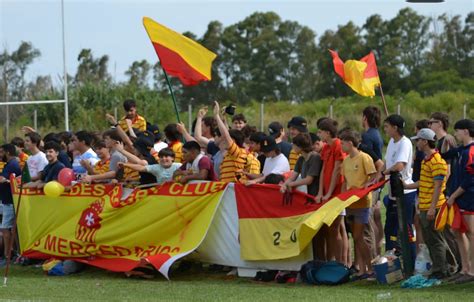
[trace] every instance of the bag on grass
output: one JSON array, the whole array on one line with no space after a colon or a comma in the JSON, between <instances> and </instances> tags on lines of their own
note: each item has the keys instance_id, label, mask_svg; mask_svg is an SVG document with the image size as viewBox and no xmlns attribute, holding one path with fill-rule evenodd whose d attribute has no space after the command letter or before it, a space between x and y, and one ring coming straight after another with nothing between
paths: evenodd
<instances>
[{"instance_id":1,"label":"bag on grass","mask_svg":"<svg viewBox=\"0 0 474 302\"><path fill-rule=\"evenodd\" d=\"M350 274L350 270L344 265L336 261L330 261L326 262L322 261L310 261L302 266L301 271L300 271L303 281L309 284L324 285L336 285L345 283L349 281Z\"/></svg>"}]
</instances>

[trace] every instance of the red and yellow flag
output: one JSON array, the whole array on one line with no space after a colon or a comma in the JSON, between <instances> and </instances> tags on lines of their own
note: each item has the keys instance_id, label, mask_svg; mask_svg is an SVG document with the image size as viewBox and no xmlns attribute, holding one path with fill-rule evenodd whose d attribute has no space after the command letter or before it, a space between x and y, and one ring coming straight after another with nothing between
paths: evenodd
<instances>
[{"instance_id":1,"label":"red and yellow flag","mask_svg":"<svg viewBox=\"0 0 474 302\"><path fill-rule=\"evenodd\" d=\"M145 28L159 58L161 65L168 74L178 77L184 85L195 85L202 81L207 81L211 80L211 73L212 61L218 56L201 45L187 37L172 30L158 23L147 17L143 17L143 23Z\"/></svg>"},{"instance_id":2,"label":"red and yellow flag","mask_svg":"<svg viewBox=\"0 0 474 302\"><path fill-rule=\"evenodd\" d=\"M308 245L323 224L330 225L341 212L345 208L384 184L385 180L366 189L356 189L345 192L324 203L318 204L312 202L314 197L298 191L294 191L290 195L280 194L279 186L261 185L256 185L249 187L239 184L235 185L236 198L239 217L239 228L241 252L241 258L247 260L266 260L283 259L299 255Z\"/></svg>"},{"instance_id":3,"label":"red and yellow flag","mask_svg":"<svg viewBox=\"0 0 474 302\"><path fill-rule=\"evenodd\" d=\"M374 54L371 52L360 60L350 60L343 62L336 51L329 50L332 56L335 71L343 80L350 87L357 93L363 96L375 96L375 87L381 85L377 68Z\"/></svg>"}]
</instances>

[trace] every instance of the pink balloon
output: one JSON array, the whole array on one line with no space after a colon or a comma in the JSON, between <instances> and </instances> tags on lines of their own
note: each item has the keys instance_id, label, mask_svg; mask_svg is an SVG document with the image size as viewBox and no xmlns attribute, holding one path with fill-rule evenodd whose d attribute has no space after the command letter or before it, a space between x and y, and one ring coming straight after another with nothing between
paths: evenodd
<instances>
[{"instance_id":1,"label":"pink balloon","mask_svg":"<svg viewBox=\"0 0 474 302\"><path fill-rule=\"evenodd\" d=\"M62 168L58 175L58 182L62 184L64 186L70 186L73 180L75 180L75 178L73 170L69 168Z\"/></svg>"}]
</instances>

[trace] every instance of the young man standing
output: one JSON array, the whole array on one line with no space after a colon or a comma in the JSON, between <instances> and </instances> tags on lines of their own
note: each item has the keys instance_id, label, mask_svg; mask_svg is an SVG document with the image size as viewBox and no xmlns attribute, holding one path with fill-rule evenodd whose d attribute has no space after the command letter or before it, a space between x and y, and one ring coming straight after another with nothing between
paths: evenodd
<instances>
[{"instance_id":1,"label":"young man standing","mask_svg":"<svg viewBox=\"0 0 474 302\"><path fill-rule=\"evenodd\" d=\"M53 141L50 141L45 144L44 149L46 152L46 157L48 161L48 165L46 165L44 169L38 174L39 178L37 181L27 184L26 187L30 187L43 188L45 184L51 181L58 181L58 176L60 172L65 166L58 159L59 153L62 147L57 143Z\"/></svg>"},{"instance_id":2,"label":"young man standing","mask_svg":"<svg viewBox=\"0 0 474 302\"><path fill-rule=\"evenodd\" d=\"M451 194L447 202L451 207L455 202L461 211L463 221L467 228L466 234L461 233L461 230L455 230L456 240L458 244L461 257L462 268L460 274L454 276L459 284L470 282L474 282L474 121L471 119L465 119L458 121L454 126L456 139L461 142L462 146L452 149L442 156L448 159L459 158L454 163L454 174L452 175Z\"/></svg>"},{"instance_id":3,"label":"young man standing","mask_svg":"<svg viewBox=\"0 0 474 302\"><path fill-rule=\"evenodd\" d=\"M122 141L116 129L110 129L105 131L103 135L104 142L106 147L110 150L110 158L109 169L107 172L99 174L89 175L84 176L81 180L84 182L91 182L98 181L111 180L115 178L119 169L118 162L127 162L127 158L121 153L117 149L117 144L121 143Z\"/></svg>"},{"instance_id":4,"label":"young man standing","mask_svg":"<svg viewBox=\"0 0 474 302\"><path fill-rule=\"evenodd\" d=\"M183 184L193 180L200 180L215 181L216 179L213 166L211 161L208 157L201 153L201 148L199 144L195 141L186 142L183 146L183 158L185 163L179 169L174 172L174 177L181 176L178 181Z\"/></svg>"},{"instance_id":5,"label":"young man standing","mask_svg":"<svg viewBox=\"0 0 474 302\"><path fill-rule=\"evenodd\" d=\"M299 134L308 132L306 119L300 116L294 116L288 123L289 135L292 140L294 138ZM293 170L295 166L297 161L301 154L296 153L296 151L292 149L291 150L289 156L289 160L290 170Z\"/></svg>"},{"instance_id":6,"label":"young man standing","mask_svg":"<svg viewBox=\"0 0 474 302\"><path fill-rule=\"evenodd\" d=\"M130 127L138 130L142 132L146 131L146 122L145 118L141 116L137 113L136 106L136 102L131 99L123 101L123 107L126 113L126 115L119 120L117 125L121 128L126 132L128 132ZM128 119L131 122L127 122Z\"/></svg>"},{"instance_id":7,"label":"young man standing","mask_svg":"<svg viewBox=\"0 0 474 302\"><path fill-rule=\"evenodd\" d=\"M245 170L248 160L248 152L244 147L244 135L238 130L233 129L229 131L221 117L219 103L215 101L214 110L214 116L217 122L218 130L219 130L215 139L216 144L221 148L226 150L224 157L220 166L220 181L227 182L238 182L245 183L246 179L244 172L251 172Z\"/></svg>"},{"instance_id":8,"label":"young man standing","mask_svg":"<svg viewBox=\"0 0 474 302\"><path fill-rule=\"evenodd\" d=\"M90 133L86 131L79 131L74 134L71 140L72 151L77 151L80 155L75 156L73 160L72 168L77 180L79 180L83 177L87 175L87 169L84 167L86 164L82 162L87 160L89 165L94 166L99 160L97 154L92 150L91 145L93 142L94 136Z\"/></svg>"},{"instance_id":9,"label":"young man standing","mask_svg":"<svg viewBox=\"0 0 474 302\"><path fill-rule=\"evenodd\" d=\"M18 137L14 137L11 141L11 145L12 143L16 148L17 156L19 160L21 170L24 166L25 165L27 160L29 156L24 151L25 148L24 141L22 138Z\"/></svg>"},{"instance_id":10,"label":"young man standing","mask_svg":"<svg viewBox=\"0 0 474 302\"><path fill-rule=\"evenodd\" d=\"M420 178L416 183L408 184L403 184L406 189L419 189L418 207L420 212L419 219L425 244L427 245L432 261L432 266L430 278L442 279L448 276L447 255L449 248L446 242L443 232L435 230L435 219L438 212L441 207L447 201L443 192L446 186L447 164L441 156L436 150L436 137L435 132L427 128L423 128L411 139L416 141L416 145L419 150L424 152L425 156L422 162Z\"/></svg>"},{"instance_id":11,"label":"young man standing","mask_svg":"<svg viewBox=\"0 0 474 302\"><path fill-rule=\"evenodd\" d=\"M27 165L29 170L30 176L32 181L35 181L39 179L39 172L43 170L48 163L46 156L39 148L41 141L41 137L38 133L34 132L30 132L25 135L25 147L31 154L27 160Z\"/></svg>"},{"instance_id":12,"label":"young man standing","mask_svg":"<svg viewBox=\"0 0 474 302\"><path fill-rule=\"evenodd\" d=\"M394 114L387 117L384 122L384 128L385 132L390 139L386 152L385 161L385 169L382 174L384 177L389 175L393 172L399 172L404 182L408 184L413 183L411 164L412 164L413 150L412 143L404 134L405 121L400 115ZM385 196L384 201L386 208L385 236L386 244L385 249L390 250L395 248L400 249L397 239L399 222L395 197L391 193L391 189L389 185L389 195ZM405 216L407 220L411 252L414 260L416 256L416 249L415 238L413 230L413 220L415 207L416 189L404 189Z\"/></svg>"},{"instance_id":13,"label":"young man standing","mask_svg":"<svg viewBox=\"0 0 474 302\"><path fill-rule=\"evenodd\" d=\"M284 135L285 137L285 132L284 128L280 122L275 121L269 124L268 129L269 135L273 137L276 141L277 145L281 151L285 156L288 160L290 157L290 153L293 145L285 141L283 141Z\"/></svg>"},{"instance_id":14,"label":"young man standing","mask_svg":"<svg viewBox=\"0 0 474 302\"><path fill-rule=\"evenodd\" d=\"M337 132L337 122L328 118L326 118L318 123L318 136L326 143L321 153L321 157L323 164L320 180L319 191L316 197L316 202L326 202L341 193L343 178L341 174L341 166L346 154L343 152L340 139L336 138ZM344 264L347 264L348 246L348 240L343 221L343 216L345 216L345 210L334 221L329 228L326 240L327 246L328 261L334 259Z\"/></svg>"},{"instance_id":15,"label":"young man standing","mask_svg":"<svg viewBox=\"0 0 474 302\"><path fill-rule=\"evenodd\" d=\"M366 153L359 151L360 135L356 132L352 130L343 131L340 136L342 148L348 155L343 161L342 166L341 173L344 177L343 190L344 191L356 188L363 188L369 185L375 177L377 172L372 158ZM353 221L351 226L354 243L356 259L356 263L359 268L359 272L355 277L357 280L366 279L373 276L371 261L371 253L364 237L364 230L369 222L372 194L367 195L351 205L347 208L347 217Z\"/></svg>"},{"instance_id":16,"label":"young man standing","mask_svg":"<svg viewBox=\"0 0 474 302\"><path fill-rule=\"evenodd\" d=\"M5 144L0 147L0 158L6 163L0 175L0 198L2 203L3 209L2 219L0 227L3 237L4 251L5 259L0 261L0 267L5 265L11 243L11 240L15 240L11 236L11 230L13 226L15 217L12 194L9 180L11 175L15 173L16 177L21 175L21 171L19 162L16 156L16 149L14 144Z\"/></svg>"}]
</instances>

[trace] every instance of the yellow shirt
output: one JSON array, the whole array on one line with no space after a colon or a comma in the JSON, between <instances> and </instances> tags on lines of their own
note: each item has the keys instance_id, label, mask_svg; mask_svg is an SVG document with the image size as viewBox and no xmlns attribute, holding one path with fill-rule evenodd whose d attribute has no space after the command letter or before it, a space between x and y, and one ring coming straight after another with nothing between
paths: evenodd
<instances>
[{"instance_id":1,"label":"yellow shirt","mask_svg":"<svg viewBox=\"0 0 474 302\"><path fill-rule=\"evenodd\" d=\"M289 160L290 170L294 170L296 163L301 155L301 153L297 153L293 150L295 149L291 149L289 156Z\"/></svg>"},{"instance_id":2,"label":"yellow shirt","mask_svg":"<svg viewBox=\"0 0 474 302\"><path fill-rule=\"evenodd\" d=\"M428 210L431 204L434 191L434 182L436 178L442 178L443 180L438 202L435 208L440 208L446 201L445 195L443 193L446 187L447 165L444 159L442 159L440 154L436 152L429 158L422 160L419 184L419 210Z\"/></svg>"},{"instance_id":3,"label":"yellow shirt","mask_svg":"<svg viewBox=\"0 0 474 302\"><path fill-rule=\"evenodd\" d=\"M363 188L364 186L370 178L370 175L376 173L376 169L372 159L369 155L363 152L359 152L356 156L352 158L348 156L343 160L341 172L345 179L347 189ZM368 195L362 198L348 207L353 209L364 208L369 208L371 205L371 198L372 194L368 194Z\"/></svg>"},{"instance_id":4,"label":"yellow shirt","mask_svg":"<svg viewBox=\"0 0 474 302\"><path fill-rule=\"evenodd\" d=\"M261 166L260 162L254 154L249 152L247 156L247 163L245 167L245 171L248 171L248 173L253 174L260 174Z\"/></svg>"},{"instance_id":5,"label":"yellow shirt","mask_svg":"<svg viewBox=\"0 0 474 302\"><path fill-rule=\"evenodd\" d=\"M0 173L2 173L5 165L6 165L6 163L2 161L0 161Z\"/></svg>"},{"instance_id":6,"label":"yellow shirt","mask_svg":"<svg viewBox=\"0 0 474 302\"><path fill-rule=\"evenodd\" d=\"M183 144L181 142L177 141L176 142L172 142L169 144L169 148L170 148L174 151L175 155L175 159L174 162L179 163L181 163L183 158L182 157L182 148Z\"/></svg>"},{"instance_id":7,"label":"yellow shirt","mask_svg":"<svg viewBox=\"0 0 474 302\"><path fill-rule=\"evenodd\" d=\"M137 114L135 118L132 121L132 128L134 128L142 132L146 130L146 122L145 118ZM126 117L123 117L123 118L119 120L118 125L126 132L128 131L128 127L126 121Z\"/></svg>"},{"instance_id":8,"label":"yellow shirt","mask_svg":"<svg viewBox=\"0 0 474 302\"><path fill-rule=\"evenodd\" d=\"M108 159L104 162L101 160L97 162L93 169L94 170L94 174L99 175L99 174L103 174L109 171L110 166L110 159Z\"/></svg>"},{"instance_id":9,"label":"yellow shirt","mask_svg":"<svg viewBox=\"0 0 474 302\"><path fill-rule=\"evenodd\" d=\"M224 158L220 166L220 181L227 182L241 182L245 181L243 174L237 171L245 170L247 162L248 152L243 148L238 147L236 143L232 142L226 153Z\"/></svg>"}]
</instances>

